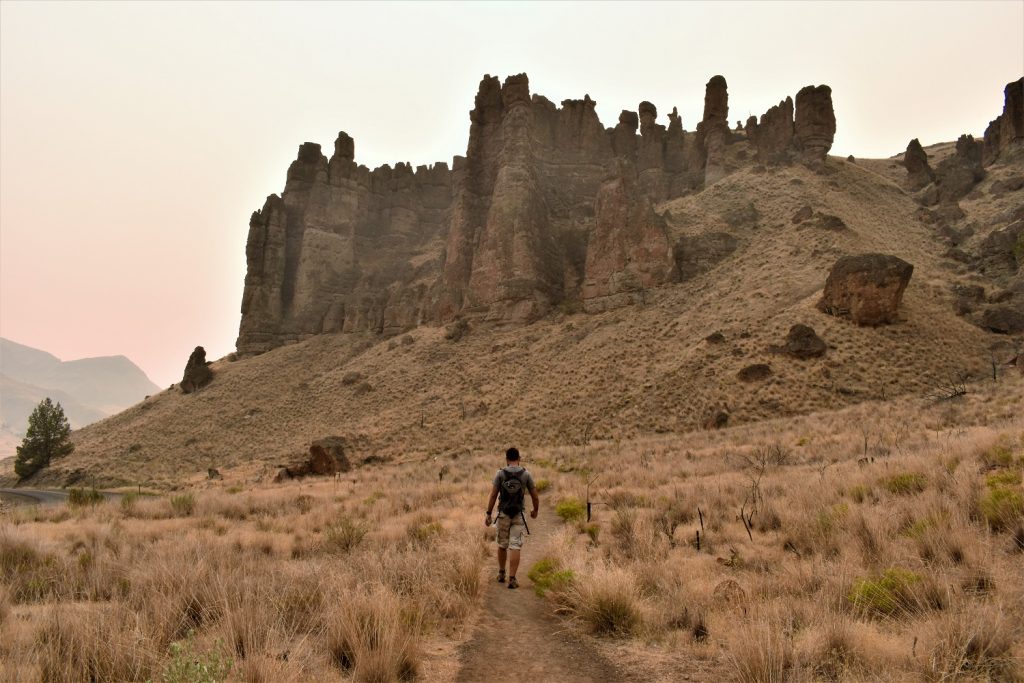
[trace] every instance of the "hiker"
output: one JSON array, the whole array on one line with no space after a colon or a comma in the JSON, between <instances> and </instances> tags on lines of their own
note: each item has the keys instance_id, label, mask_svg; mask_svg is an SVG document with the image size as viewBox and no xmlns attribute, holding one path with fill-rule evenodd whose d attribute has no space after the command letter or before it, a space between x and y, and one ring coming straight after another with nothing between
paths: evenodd
<instances>
[{"instance_id":1,"label":"hiker","mask_svg":"<svg viewBox=\"0 0 1024 683\"><path fill-rule=\"evenodd\" d=\"M498 515L494 523L497 528L496 540L498 548L499 573L497 579L501 584L506 580L506 558L509 562L508 589L514 589L519 586L516 577L523 540L523 532L530 533L525 518L525 492L528 491L532 500L531 518L537 518L540 503L532 476L520 463L520 452L514 447L506 450L506 466L498 471L493 480L486 515L486 526L492 526L492 513L496 500L498 501Z\"/></svg>"}]
</instances>

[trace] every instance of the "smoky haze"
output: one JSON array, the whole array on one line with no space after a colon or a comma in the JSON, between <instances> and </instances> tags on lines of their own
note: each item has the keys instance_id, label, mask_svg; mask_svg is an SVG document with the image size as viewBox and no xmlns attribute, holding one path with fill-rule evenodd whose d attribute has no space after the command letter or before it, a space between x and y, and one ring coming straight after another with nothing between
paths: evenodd
<instances>
[{"instance_id":1,"label":"smoky haze","mask_svg":"<svg viewBox=\"0 0 1024 683\"><path fill-rule=\"evenodd\" d=\"M406 160L414 165L445 161L465 151L469 111L481 76L528 72L532 90L554 101L590 95L605 126L644 99L657 105L661 123L674 105L690 131L701 117L705 82L718 73L729 82L731 123L760 113L806 84L831 85L838 126L832 154L877 157L899 153L913 136L927 144L981 131L1002 109L1002 86L1024 74L1024 3L810 3L504 4L46 3L0 3L0 334L68 358L125 354L162 386L178 381L191 348L202 343L212 359L231 352L237 335L249 214L283 188L285 171L302 141L319 142L328 153L339 129L356 140L356 160L371 167Z\"/></svg>"}]
</instances>

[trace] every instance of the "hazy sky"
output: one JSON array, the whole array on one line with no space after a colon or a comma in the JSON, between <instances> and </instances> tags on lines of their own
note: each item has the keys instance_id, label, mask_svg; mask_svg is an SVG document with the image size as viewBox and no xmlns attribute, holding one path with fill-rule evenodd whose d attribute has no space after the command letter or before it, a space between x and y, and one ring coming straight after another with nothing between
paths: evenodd
<instances>
[{"instance_id":1,"label":"hazy sky","mask_svg":"<svg viewBox=\"0 0 1024 683\"><path fill-rule=\"evenodd\" d=\"M557 102L590 94L605 126L646 98L657 105L661 123L674 105L691 131L701 116L705 81L719 72L728 79L731 121L757 115L806 84L830 84L839 125L832 153L867 157L897 154L913 136L928 144L971 132L978 136L1001 110L1004 84L1024 74L1024 2L901 2L500 4L160 3L0 2L0 335L69 358L124 353L161 385L179 381L188 353L200 343L214 359L234 350L245 267L244 250L249 214L283 187L286 168L303 141L321 142L328 154L339 129L355 137L357 161L372 166L399 161L430 164L465 152L472 98L483 74L529 73L532 90Z\"/></svg>"}]
</instances>

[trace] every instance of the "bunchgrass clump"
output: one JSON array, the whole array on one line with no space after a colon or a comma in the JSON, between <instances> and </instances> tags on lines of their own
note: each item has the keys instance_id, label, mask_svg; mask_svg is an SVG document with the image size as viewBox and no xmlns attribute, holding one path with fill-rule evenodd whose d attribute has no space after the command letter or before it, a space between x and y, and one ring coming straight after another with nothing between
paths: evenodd
<instances>
[{"instance_id":1,"label":"bunchgrass clump","mask_svg":"<svg viewBox=\"0 0 1024 683\"><path fill-rule=\"evenodd\" d=\"M574 497L571 497L560 500L556 505L555 512L564 522L571 523L582 521L586 516L586 506L584 502Z\"/></svg>"},{"instance_id":2,"label":"bunchgrass clump","mask_svg":"<svg viewBox=\"0 0 1024 683\"><path fill-rule=\"evenodd\" d=\"M171 508L175 516L182 517L191 516L195 510L196 504L195 497L190 493L175 495L170 498L170 502Z\"/></svg>"},{"instance_id":3,"label":"bunchgrass clump","mask_svg":"<svg viewBox=\"0 0 1024 683\"><path fill-rule=\"evenodd\" d=\"M548 591L557 592L562 592L572 585L575 579L575 573L569 569L562 569L561 564L556 558L546 557L536 562L528 572L528 577L533 584L534 590L539 597L543 597Z\"/></svg>"},{"instance_id":4,"label":"bunchgrass clump","mask_svg":"<svg viewBox=\"0 0 1024 683\"><path fill-rule=\"evenodd\" d=\"M364 523L354 520L348 516L344 516L325 528L321 543L321 548L324 552L333 553L347 553L360 545L368 532L368 527Z\"/></svg>"},{"instance_id":5,"label":"bunchgrass clump","mask_svg":"<svg viewBox=\"0 0 1024 683\"><path fill-rule=\"evenodd\" d=\"M597 571L585 581L574 583L570 590L569 601L571 610L578 619L595 635L626 637L636 632L642 621L638 593L632 574L621 569Z\"/></svg>"},{"instance_id":6,"label":"bunchgrass clump","mask_svg":"<svg viewBox=\"0 0 1024 683\"><path fill-rule=\"evenodd\" d=\"M104 501L103 495L94 488L87 489L81 488L71 488L68 492L68 505L74 507L78 507L95 505Z\"/></svg>"},{"instance_id":7,"label":"bunchgrass clump","mask_svg":"<svg viewBox=\"0 0 1024 683\"><path fill-rule=\"evenodd\" d=\"M884 481L884 486L889 492L895 495L910 495L920 493L926 489L927 483L927 478L924 474L916 472L900 473Z\"/></svg>"},{"instance_id":8,"label":"bunchgrass clump","mask_svg":"<svg viewBox=\"0 0 1024 683\"><path fill-rule=\"evenodd\" d=\"M990 528L996 531L1000 531L1012 528L1024 518L1024 494L1019 490L1008 486L998 485L990 488L982 495L979 501L979 510Z\"/></svg>"},{"instance_id":9,"label":"bunchgrass clump","mask_svg":"<svg viewBox=\"0 0 1024 683\"><path fill-rule=\"evenodd\" d=\"M873 616L893 617L922 611L927 608L940 609L944 603L943 598L934 584L918 573L899 567L889 567L878 578L862 578L855 581L847 596L847 600L855 612Z\"/></svg>"}]
</instances>

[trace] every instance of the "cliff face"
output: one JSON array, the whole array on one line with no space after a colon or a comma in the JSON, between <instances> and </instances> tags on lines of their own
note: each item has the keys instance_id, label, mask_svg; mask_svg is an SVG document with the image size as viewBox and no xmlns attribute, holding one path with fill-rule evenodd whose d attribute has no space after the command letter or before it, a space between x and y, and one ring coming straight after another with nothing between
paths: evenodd
<instances>
[{"instance_id":1,"label":"cliff face","mask_svg":"<svg viewBox=\"0 0 1024 683\"><path fill-rule=\"evenodd\" d=\"M704 115L695 134L687 134L674 108L667 126L658 123L656 106L642 101L637 112L623 111L616 126L604 129L589 96L556 105L540 95L531 95L527 76L519 73L503 81L488 75L481 81L472 112L466 157L456 157L451 169L444 163L414 169L403 163L371 170L355 164L353 139L341 132L330 160L315 143L304 143L289 169L284 193L272 196L251 217L238 352L250 355L321 333L367 330L389 335L426 323L441 323L465 314L508 323L535 320L563 302L597 311L635 301L637 292L678 278L665 225L652 206L712 184L731 172L726 147L746 136L728 130L728 93L725 79L717 75L708 82ZM747 129L758 142L758 159L770 164L798 158L816 166L823 164L835 127L829 88L823 86L798 95L795 123L790 99Z\"/></svg>"}]
</instances>

